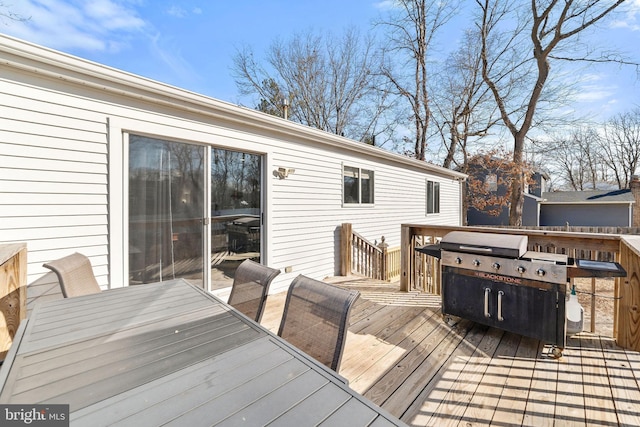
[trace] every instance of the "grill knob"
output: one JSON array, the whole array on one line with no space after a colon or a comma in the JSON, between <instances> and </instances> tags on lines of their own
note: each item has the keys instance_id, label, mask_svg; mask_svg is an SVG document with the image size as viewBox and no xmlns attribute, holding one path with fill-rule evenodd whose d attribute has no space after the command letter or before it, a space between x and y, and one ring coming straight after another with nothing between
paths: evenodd
<instances>
[{"instance_id":1,"label":"grill knob","mask_svg":"<svg viewBox=\"0 0 640 427\"><path fill-rule=\"evenodd\" d=\"M481 263L478 259L476 259L473 261L473 265L476 267L479 267Z\"/></svg>"},{"instance_id":2,"label":"grill knob","mask_svg":"<svg viewBox=\"0 0 640 427\"><path fill-rule=\"evenodd\" d=\"M536 269L536 274L540 277L542 277L546 275L546 271L544 269L540 268L537 271Z\"/></svg>"},{"instance_id":3,"label":"grill knob","mask_svg":"<svg viewBox=\"0 0 640 427\"><path fill-rule=\"evenodd\" d=\"M455 263L457 264L461 264L462 263L462 259L460 257L456 257L455 259Z\"/></svg>"},{"instance_id":4,"label":"grill knob","mask_svg":"<svg viewBox=\"0 0 640 427\"><path fill-rule=\"evenodd\" d=\"M496 262L492 264L492 268L496 270L498 270L502 267L501 266L498 262Z\"/></svg>"},{"instance_id":5,"label":"grill knob","mask_svg":"<svg viewBox=\"0 0 640 427\"><path fill-rule=\"evenodd\" d=\"M521 274L524 274L526 272L526 268L523 266L518 266L517 268L517 272Z\"/></svg>"}]
</instances>

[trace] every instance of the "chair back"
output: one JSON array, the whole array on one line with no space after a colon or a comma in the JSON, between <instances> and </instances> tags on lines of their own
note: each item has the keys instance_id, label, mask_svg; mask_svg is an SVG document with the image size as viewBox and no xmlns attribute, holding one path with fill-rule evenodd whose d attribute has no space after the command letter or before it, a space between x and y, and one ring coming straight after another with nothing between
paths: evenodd
<instances>
[{"instance_id":1,"label":"chair back","mask_svg":"<svg viewBox=\"0 0 640 427\"><path fill-rule=\"evenodd\" d=\"M278 333L279 336L333 370L337 372L339 368L346 339L346 334L349 324L349 314L352 306L359 296L359 291L348 290L300 275L293 280L288 291L282 318Z\"/></svg>"},{"instance_id":2,"label":"chair back","mask_svg":"<svg viewBox=\"0 0 640 427\"><path fill-rule=\"evenodd\" d=\"M90 261L85 255L78 253L74 254L46 263L43 266L55 272L58 278L61 287L62 293L65 298L73 297L102 292L94 275Z\"/></svg>"},{"instance_id":3,"label":"chair back","mask_svg":"<svg viewBox=\"0 0 640 427\"><path fill-rule=\"evenodd\" d=\"M272 281L280 272L280 270L268 267L247 259L241 263L235 272L234 279L228 303L239 311L257 322L261 320L268 293L269 288Z\"/></svg>"}]
</instances>

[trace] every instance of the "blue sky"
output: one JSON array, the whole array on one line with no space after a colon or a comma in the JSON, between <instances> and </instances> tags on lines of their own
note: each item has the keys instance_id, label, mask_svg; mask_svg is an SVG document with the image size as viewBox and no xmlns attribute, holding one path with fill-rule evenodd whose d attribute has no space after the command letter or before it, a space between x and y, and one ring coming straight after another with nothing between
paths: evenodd
<instances>
[{"instance_id":1,"label":"blue sky","mask_svg":"<svg viewBox=\"0 0 640 427\"><path fill-rule=\"evenodd\" d=\"M232 57L237 48L245 44L251 46L256 54L263 52L273 40L279 37L286 39L293 33L310 29L331 31L337 34L350 25L360 28L363 33L371 29L371 21L384 11L387 2L383 0L288 0L210 0L206 1L135 0L8 0L1 3L30 20L23 22L1 21L0 32L136 74L233 103L241 102L231 73ZM580 108L604 116L640 105L640 84L633 69L607 66L589 70L581 75ZM640 61L640 0L628 0L630 11L600 33L601 37Z\"/></svg>"},{"instance_id":2,"label":"blue sky","mask_svg":"<svg viewBox=\"0 0 640 427\"><path fill-rule=\"evenodd\" d=\"M251 45L256 53L263 52L276 37L286 38L292 33L310 28L339 32L350 24L368 30L370 20L379 14L375 2L368 0L279 1L227 0L192 1L138 0L7 0L4 4L12 4L11 10L31 19L23 23L7 22L0 27L0 31L13 36L186 89L231 102L237 102L237 90L230 70L233 53L244 44Z\"/></svg>"}]
</instances>

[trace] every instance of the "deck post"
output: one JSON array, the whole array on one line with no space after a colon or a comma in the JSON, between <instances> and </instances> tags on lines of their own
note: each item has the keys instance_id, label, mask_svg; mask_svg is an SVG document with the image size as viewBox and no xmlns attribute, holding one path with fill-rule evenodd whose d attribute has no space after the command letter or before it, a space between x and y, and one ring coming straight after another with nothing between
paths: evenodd
<instances>
[{"instance_id":1,"label":"deck post","mask_svg":"<svg viewBox=\"0 0 640 427\"><path fill-rule=\"evenodd\" d=\"M400 291L408 292L412 287L413 276L412 265L413 250L412 245L412 230L411 226L402 223L401 228L401 237L400 274Z\"/></svg>"},{"instance_id":2,"label":"deck post","mask_svg":"<svg viewBox=\"0 0 640 427\"><path fill-rule=\"evenodd\" d=\"M380 272L381 280L388 281L389 279L389 270L388 249L389 245L386 242L384 236L381 236L381 242L376 246L382 251L381 256L381 261Z\"/></svg>"},{"instance_id":3,"label":"deck post","mask_svg":"<svg viewBox=\"0 0 640 427\"><path fill-rule=\"evenodd\" d=\"M25 243L16 243L12 244L0 245L0 356L0 360L4 360L8 351L11 346L15 334L21 321L26 318L27 261L27 247Z\"/></svg>"},{"instance_id":4,"label":"deck post","mask_svg":"<svg viewBox=\"0 0 640 427\"><path fill-rule=\"evenodd\" d=\"M636 351L640 351L640 237L636 236L622 236L620 244L620 255L619 259L621 264L627 273L626 278L622 278L621 285L617 287L616 298L617 315L615 317L617 330L615 336L617 344L621 347Z\"/></svg>"},{"instance_id":5,"label":"deck post","mask_svg":"<svg viewBox=\"0 0 640 427\"><path fill-rule=\"evenodd\" d=\"M352 223L342 223L341 228L340 257L340 261L341 269L340 267L341 276L347 276L351 275L352 257Z\"/></svg>"}]
</instances>

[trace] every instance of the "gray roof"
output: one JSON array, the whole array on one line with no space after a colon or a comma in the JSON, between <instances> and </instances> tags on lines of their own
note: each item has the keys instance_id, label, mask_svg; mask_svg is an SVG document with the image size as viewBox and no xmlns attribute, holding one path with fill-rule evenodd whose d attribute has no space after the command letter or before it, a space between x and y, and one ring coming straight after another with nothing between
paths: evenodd
<instances>
[{"instance_id":1,"label":"gray roof","mask_svg":"<svg viewBox=\"0 0 640 427\"><path fill-rule=\"evenodd\" d=\"M582 191L569 191L547 192L542 192L542 203L551 204L561 204L574 203L579 204L594 203L598 204L609 203L626 204L635 203L635 200L629 189L621 190L604 190Z\"/></svg>"}]
</instances>

